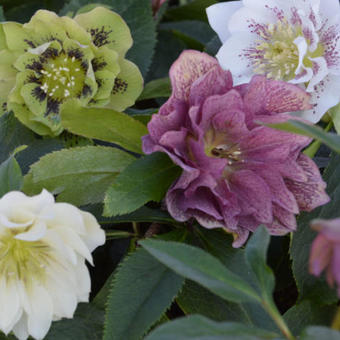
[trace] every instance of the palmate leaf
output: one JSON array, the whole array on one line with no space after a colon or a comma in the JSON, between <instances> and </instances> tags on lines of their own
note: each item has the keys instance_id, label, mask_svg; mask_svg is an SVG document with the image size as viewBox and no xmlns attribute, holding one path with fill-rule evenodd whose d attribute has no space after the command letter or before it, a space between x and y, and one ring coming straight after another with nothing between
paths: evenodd
<instances>
[{"instance_id":1,"label":"palmate leaf","mask_svg":"<svg viewBox=\"0 0 340 340\"><path fill-rule=\"evenodd\" d=\"M79 147L53 152L44 156L37 162L32 165L29 172L25 177L23 191L30 195L39 193L44 187L55 194L59 194L57 200L71 203L77 205L85 205L91 203L101 202L104 196L104 192L114 179L126 166L132 162L135 158L129 154L116 148L97 146L87 146L85 147Z\"/></svg>"},{"instance_id":2,"label":"palmate leaf","mask_svg":"<svg viewBox=\"0 0 340 340\"><path fill-rule=\"evenodd\" d=\"M274 339L278 337L277 334L239 323L233 322L216 322L202 316L196 315L185 317L167 323L155 329L145 340L208 340L206 339L213 340L251 340Z\"/></svg>"},{"instance_id":3,"label":"palmate leaf","mask_svg":"<svg viewBox=\"0 0 340 340\"><path fill-rule=\"evenodd\" d=\"M113 283L111 287L111 292L107 301L105 329L103 340L133 340L141 338L148 330L161 316L169 306L181 287L184 279L178 275L155 259L143 249L139 249L122 262L114 277Z\"/></svg>"},{"instance_id":4,"label":"palmate leaf","mask_svg":"<svg viewBox=\"0 0 340 340\"><path fill-rule=\"evenodd\" d=\"M301 335L300 339L303 340L318 340L322 339L333 340L338 340L340 337L340 333L339 331L324 327L314 326L310 326L305 329Z\"/></svg>"},{"instance_id":5,"label":"palmate leaf","mask_svg":"<svg viewBox=\"0 0 340 340\"><path fill-rule=\"evenodd\" d=\"M155 153L136 160L125 169L115 180L106 193L105 199L104 216L110 216L126 214L135 210L149 201L160 201L164 196L169 187L179 175L181 171L164 153Z\"/></svg>"},{"instance_id":6,"label":"palmate leaf","mask_svg":"<svg viewBox=\"0 0 340 340\"><path fill-rule=\"evenodd\" d=\"M236 302L241 302L245 301L252 302L258 302L260 299L256 292L248 283L244 281L237 275L228 270L218 259L198 248L177 242L167 242L148 239L140 242L144 249L145 249L162 263L167 266L180 275L186 278L194 281L221 297L229 301Z\"/></svg>"},{"instance_id":7,"label":"palmate leaf","mask_svg":"<svg viewBox=\"0 0 340 340\"><path fill-rule=\"evenodd\" d=\"M80 107L78 100L69 100L63 104L62 123L63 127L75 134L90 138L98 139L103 141L115 143L129 150L137 153L141 153L141 137L147 134L147 129L144 124L123 113L108 109L100 108L90 108Z\"/></svg>"},{"instance_id":8,"label":"palmate leaf","mask_svg":"<svg viewBox=\"0 0 340 340\"><path fill-rule=\"evenodd\" d=\"M14 156L10 156L7 160L0 164L0 198L5 194L10 191L16 190L20 190L22 186L23 180L21 169L19 165Z\"/></svg>"}]
</instances>

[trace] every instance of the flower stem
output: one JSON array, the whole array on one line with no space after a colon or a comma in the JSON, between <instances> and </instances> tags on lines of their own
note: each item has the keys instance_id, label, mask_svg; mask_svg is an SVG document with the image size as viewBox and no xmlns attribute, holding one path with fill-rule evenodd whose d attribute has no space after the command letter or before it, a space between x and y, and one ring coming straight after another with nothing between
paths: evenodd
<instances>
[{"instance_id":1,"label":"flower stem","mask_svg":"<svg viewBox=\"0 0 340 340\"><path fill-rule=\"evenodd\" d=\"M303 153L311 158L313 158L319 149L322 143L318 140L315 140L314 142L310 144L308 148L305 149ZM327 132L330 130L334 122L330 121L325 128L324 131Z\"/></svg>"},{"instance_id":2,"label":"flower stem","mask_svg":"<svg viewBox=\"0 0 340 340\"><path fill-rule=\"evenodd\" d=\"M283 334L288 340L294 340L295 338L288 327L284 320L282 316L277 309L276 305L271 301L267 301L267 299L262 301L262 304L264 308L269 315Z\"/></svg>"},{"instance_id":3,"label":"flower stem","mask_svg":"<svg viewBox=\"0 0 340 340\"><path fill-rule=\"evenodd\" d=\"M331 328L336 330L340 330L340 307L338 307L338 308L332 323Z\"/></svg>"},{"instance_id":4,"label":"flower stem","mask_svg":"<svg viewBox=\"0 0 340 340\"><path fill-rule=\"evenodd\" d=\"M134 231L134 233L137 237L140 236L140 231L139 224L136 222L132 222L132 226Z\"/></svg>"}]
</instances>

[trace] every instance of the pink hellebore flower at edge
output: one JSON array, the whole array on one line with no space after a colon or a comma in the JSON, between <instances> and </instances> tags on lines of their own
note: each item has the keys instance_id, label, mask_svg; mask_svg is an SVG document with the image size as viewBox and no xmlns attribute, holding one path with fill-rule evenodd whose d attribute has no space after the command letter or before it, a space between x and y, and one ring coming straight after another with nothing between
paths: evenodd
<instances>
[{"instance_id":1,"label":"pink hellebore flower at edge","mask_svg":"<svg viewBox=\"0 0 340 340\"><path fill-rule=\"evenodd\" d=\"M260 74L272 79L287 81L294 84L298 84L311 94L312 108L298 114L302 117L314 123L319 121L327 110L339 103L340 99L340 8L338 0L245 0L220 3L210 6L207 10L209 23L219 36L223 44L216 57L224 69L229 69L232 73L236 84L249 81L253 74Z\"/></svg>"},{"instance_id":2,"label":"pink hellebore flower at edge","mask_svg":"<svg viewBox=\"0 0 340 340\"><path fill-rule=\"evenodd\" d=\"M158 151L166 152L176 164L182 167L183 173L168 191L165 201L170 214L178 221L186 221L193 217L205 228L223 228L234 235L234 247L241 246L246 240L250 231L254 231L260 224L266 225L271 234L281 235L296 229L295 215L301 210L309 211L330 200L324 190L325 186L317 167L312 160L299 152L310 142L309 138L275 130L265 126L257 125L257 121L268 123L285 121L289 116L280 113L309 108L309 95L303 90L294 85L281 81L268 80L262 76L255 76L249 84L233 87L231 74L220 67L216 59L204 53L193 51L185 51L171 67L170 74L173 92L170 98L152 118L148 125L149 135L143 137L143 149L146 154Z\"/></svg>"},{"instance_id":3,"label":"pink hellebore flower at edge","mask_svg":"<svg viewBox=\"0 0 340 340\"><path fill-rule=\"evenodd\" d=\"M309 272L319 277L322 271L326 270L326 277L329 285L333 286L335 281L338 287L337 292L340 298L340 218L331 220L316 220L312 221L311 226L313 229L319 232L312 245L309 262Z\"/></svg>"}]
</instances>

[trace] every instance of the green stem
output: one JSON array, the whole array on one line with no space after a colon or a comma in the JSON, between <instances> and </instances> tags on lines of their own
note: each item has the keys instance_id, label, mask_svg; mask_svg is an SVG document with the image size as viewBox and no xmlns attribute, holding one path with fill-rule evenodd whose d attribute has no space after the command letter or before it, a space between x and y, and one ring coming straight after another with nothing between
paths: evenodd
<instances>
[{"instance_id":1,"label":"green stem","mask_svg":"<svg viewBox=\"0 0 340 340\"><path fill-rule=\"evenodd\" d=\"M134 231L134 233L137 237L140 236L140 232L139 223L135 222L132 222L132 226Z\"/></svg>"},{"instance_id":2,"label":"green stem","mask_svg":"<svg viewBox=\"0 0 340 340\"><path fill-rule=\"evenodd\" d=\"M263 300L262 303L263 306L266 311L275 323L280 330L288 340L295 340L295 338L288 327L284 320L282 316L277 309L276 305L271 301Z\"/></svg>"},{"instance_id":3,"label":"green stem","mask_svg":"<svg viewBox=\"0 0 340 340\"><path fill-rule=\"evenodd\" d=\"M319 149L322 143L318 140L315 140L309 147L305 149L303 153L311 158L313 158ZM332 127L333 123L331 120L327 125L324 130L325 132L329 132L329 131Z\"/></svg>"},{"instance_id":4,"label":"green stem","mask_svg":"<svg viewBox=\"0 0 340 340\"><path fill-rule=\"evenodd\" d=\"M340 307L338 307L337 311L332 323L331 328L339 331L340 329Z\"/></svg>"}]
</instances>

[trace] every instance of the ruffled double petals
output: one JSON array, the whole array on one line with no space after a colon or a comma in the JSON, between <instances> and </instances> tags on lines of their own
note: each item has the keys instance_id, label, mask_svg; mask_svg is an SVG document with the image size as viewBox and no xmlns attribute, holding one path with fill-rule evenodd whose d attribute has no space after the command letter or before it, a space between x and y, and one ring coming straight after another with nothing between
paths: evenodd
<instances>
[{"instance_id":1,"label":"ruffled double petals","mask_svg":"<svg viewBox=\"0 0 340 340\"><path fill-rule=\"evenodd\" d=\"M78 302L88 302L91 285L90 277L85 260L92 264L91 252L97 247L105 242L105 233L100 227L93 215L67 203L55 203L53 195L44 189L40 195L29 197L20 192L13 191L3 196L0 200L0 330L6 334L13 331L20 340L26 339L30 336L36 339L43 339L51 326L52 321L64 318L72 318Z\"/></svg>"},{"instance_id":2,"label":"ruffled double petals","mask_svg":"<svg viewBox=\"0 0 340 340\"><path fill-rule=\"evenodd\" d=\"M183 168L183 173L166 194L166 204L170 213L177 221L186 221L193 217L203 226L210 228L223 228L235 235L234 247L241 246L246 240L250 231L254 231L260 224L265 224L271 234L282 235L296 229L295 215L302 210L309 211L327 202L329 198L325 192L325 184L322 180L317 167L311 159L301 153L301 149L310 143L310 138L271 129L258 124L259 120L264 123L282 122L292 117L282 113L310 108L309 95L297 86L280 81L271 81L262 76L255 76L249 84L233 87L232 77L229 71L224 71L215 59L206 54L195 51L185 51L173 65L170 71L173 92L170 98L152 118L148 126L149 134L143 138L143 149L146 154L158 151L166 152L174 162Z\"/></svg>"},{"instance_id":3,"label":"ruffled double petals","mask_svg":"<svg viewBox=\"0 0 340 340\"><path fill-rule=\"evenodd\" d=\"M339 0L244 0L219 3L208 8L207 13L210 24L219 36L223 45L216 56L223 68L231 71L236 84L248 82L254 74L264 75L270 79L283 80L300 86L306 89L311 95L312 108L305 110L298 115L314 123L320 120L327 110L340 102L340 9Z\"/></svg>"},{"instance_id":4,"label":"ruffled double petals","mask_svg":"<svg viewBox=\"0 0 340 340\"><path fill-rule=\"evenodd\" d=\"M76 100L80 107L102 107L118 111L122 111L133 104L142 91L143 81L141 74L137 66L125 58L126 53L132 45L132 39L129 28L119 15L105 8L98 7L89 12L80 14L73 19L66 17L58 17L55 13L44 10L37 11L30 21L23 25L13 22L0 23L0 114L7 110L12 111L20 121L38 134L55 136L62 132L61 116L63 111L63 104L69 100ZM73 110L78 110L76 105Z\"/></svg>"},{"instance_id":5,"label":"ruffled double petals","mask_svg":"<svg viewBox=\"0 0 340 340\"><path fill-rule=\"evenodd\" d=\"M312 245L309 262L309 270L313 275L320 276L323 271L326 270L326 277L329 285L334 286L336 283L338 296L340 297L340 218L330 220L316 220L312 221L311 226L313 229L319 232Z\"/></svg>"}]
</instances>

